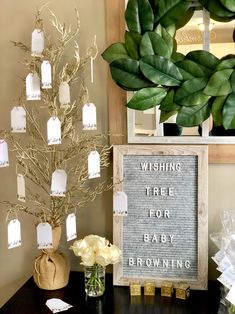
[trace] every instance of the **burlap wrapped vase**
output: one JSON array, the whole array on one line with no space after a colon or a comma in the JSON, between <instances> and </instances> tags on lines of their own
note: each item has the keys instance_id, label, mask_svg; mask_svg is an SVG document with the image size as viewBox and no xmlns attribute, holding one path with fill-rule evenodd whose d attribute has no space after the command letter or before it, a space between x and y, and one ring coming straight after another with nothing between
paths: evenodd
<instances>
[{"instance_id":1,"label":"burlap wrapped vase","mask_svg":"<svg viewBox=\"0 0 235 314\"><path fill-rule=\"evenodd\" d=\"M53 229L53 249L48 249L42 250L40 255L35 258L33 276L35 282L39 288L47 290L54 290L59 289L64 287L68 284L69 274L70 269L68 260L66 256L62 253L57 251L61 235L61 226L60 226Z\"/></svg>"}]
</instances>

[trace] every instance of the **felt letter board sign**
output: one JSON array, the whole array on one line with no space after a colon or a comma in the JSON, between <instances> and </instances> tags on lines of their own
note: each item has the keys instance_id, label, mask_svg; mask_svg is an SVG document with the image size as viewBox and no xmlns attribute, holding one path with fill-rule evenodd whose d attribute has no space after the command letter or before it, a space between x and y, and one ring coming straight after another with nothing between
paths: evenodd
<instances>
[{"instance_id":1,"label":"felt letter board sign","mask_svg":"<svg viewBox=\"0 0 235 314\"><path fill-rule=\"evenodd\" d=\"M122 262L114 265L114 285L128 285L131 280L139 280L143 283L147 280L155 280L158 287L165 280L176 282L183 281L189 283L191 289L207 289L208 261L208 221L207 200L208 154L206 146L166 145L125 145L121 146L114 146L114 192L123 191L127 194L128 212L127 217L114 214L113 221L114 243L122 249L123 255Z\"/></svg>"}]
</instances>

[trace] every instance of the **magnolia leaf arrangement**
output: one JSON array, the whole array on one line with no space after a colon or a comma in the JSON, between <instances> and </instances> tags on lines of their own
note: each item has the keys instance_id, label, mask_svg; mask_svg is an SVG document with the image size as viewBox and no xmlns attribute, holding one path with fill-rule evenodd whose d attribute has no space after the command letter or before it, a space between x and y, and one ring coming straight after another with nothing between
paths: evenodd
<instances>
[{"instance_id":1,"label":"magnolia leaf arrangement","mask_svg":"<svg viewBox=\"0 0 235 314\"><path fill-rule=\"evenodd\" d=\"M177 114L176 123L182 126L187 127L200 125L204 121L212 114L215 126L223 125L225 129L235 129L235 55L230 55L226 58L219 59L211 53L203 50L190 51L186 56L177 52L177 46L175 38L176 31L188 22L196 9L207 9L212 19L224 22L235 20L235 0L200 0L200 6L195 6L195 1L188 0L129 0L125 12L125 20L128 29L125 33L124 42L114 43L103 52L102 56L109 64L112 78L122 89L135 92L127 104L128 109L145 110L160 105L161 115L161 122L166 121L170 116Z\"/></svg>"}]
</instances>

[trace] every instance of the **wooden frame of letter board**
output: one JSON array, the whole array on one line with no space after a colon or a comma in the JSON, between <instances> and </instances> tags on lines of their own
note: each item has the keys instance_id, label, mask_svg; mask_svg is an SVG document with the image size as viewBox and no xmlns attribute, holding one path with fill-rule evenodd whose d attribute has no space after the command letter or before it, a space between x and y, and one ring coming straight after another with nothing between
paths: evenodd
<instances>
[{"instance_id":1,"label":"wooden frame of letter board","mask_svg":"<svg viewBox=\"0 0 235 314\"><path fill-rule=\"evenodd\" d=\"M138 280L143 285L145 280L155 280L158 287L160 287L162 282L166 280L172 281L174 283L183 281L188 283L191 289L202 290L206 290L208 281L208 207L207 209L208 197L207 177L208 171L208 150L207 146L165 145L118 145L114 147L114 190L115 192L123 190L123 156L128 155L143 155L150 156L154 155L159 156L184 156L197 156L197 166L198 170L197 179L198 177L197 188L198 194L196 208L198 209L197 214L197 238L194 240L197 241L197 257L197 272L194 279L186 278L143 278L142 275L133 277L123 276L123 266L122 262L115 264L113 272L113 281L114 285L129 285L131 281ZM113 217L113 242L121 249L123 249L123 222L126 217L115 215Z\"/></svg>"}]
</instances>

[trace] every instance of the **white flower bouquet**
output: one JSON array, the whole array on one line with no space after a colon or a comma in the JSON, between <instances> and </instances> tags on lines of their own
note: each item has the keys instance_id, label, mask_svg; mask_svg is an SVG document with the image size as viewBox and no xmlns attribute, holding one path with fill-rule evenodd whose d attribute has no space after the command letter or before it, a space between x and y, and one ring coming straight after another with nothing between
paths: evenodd
<instances>
[{"instance_id":1,"label":"white flower bouquet","mask_svg":"<svg viewBox=\"0 0 235 314\"><path fill-rule=\"evenodd\" d=\"M85 271L85 290L88 295L93 296L98 296L103 294L105 289L105 283L104 279L105 275L104 267L110 264L115 264L121 261L121 250L117 246L110 243L106 238L95 235L89 235L84 238L76 241L75 241L71 247L70 247L73 251L76 256L81 257L81 264L85 266L87 271Z\"/></svg>"}]
</instances>

